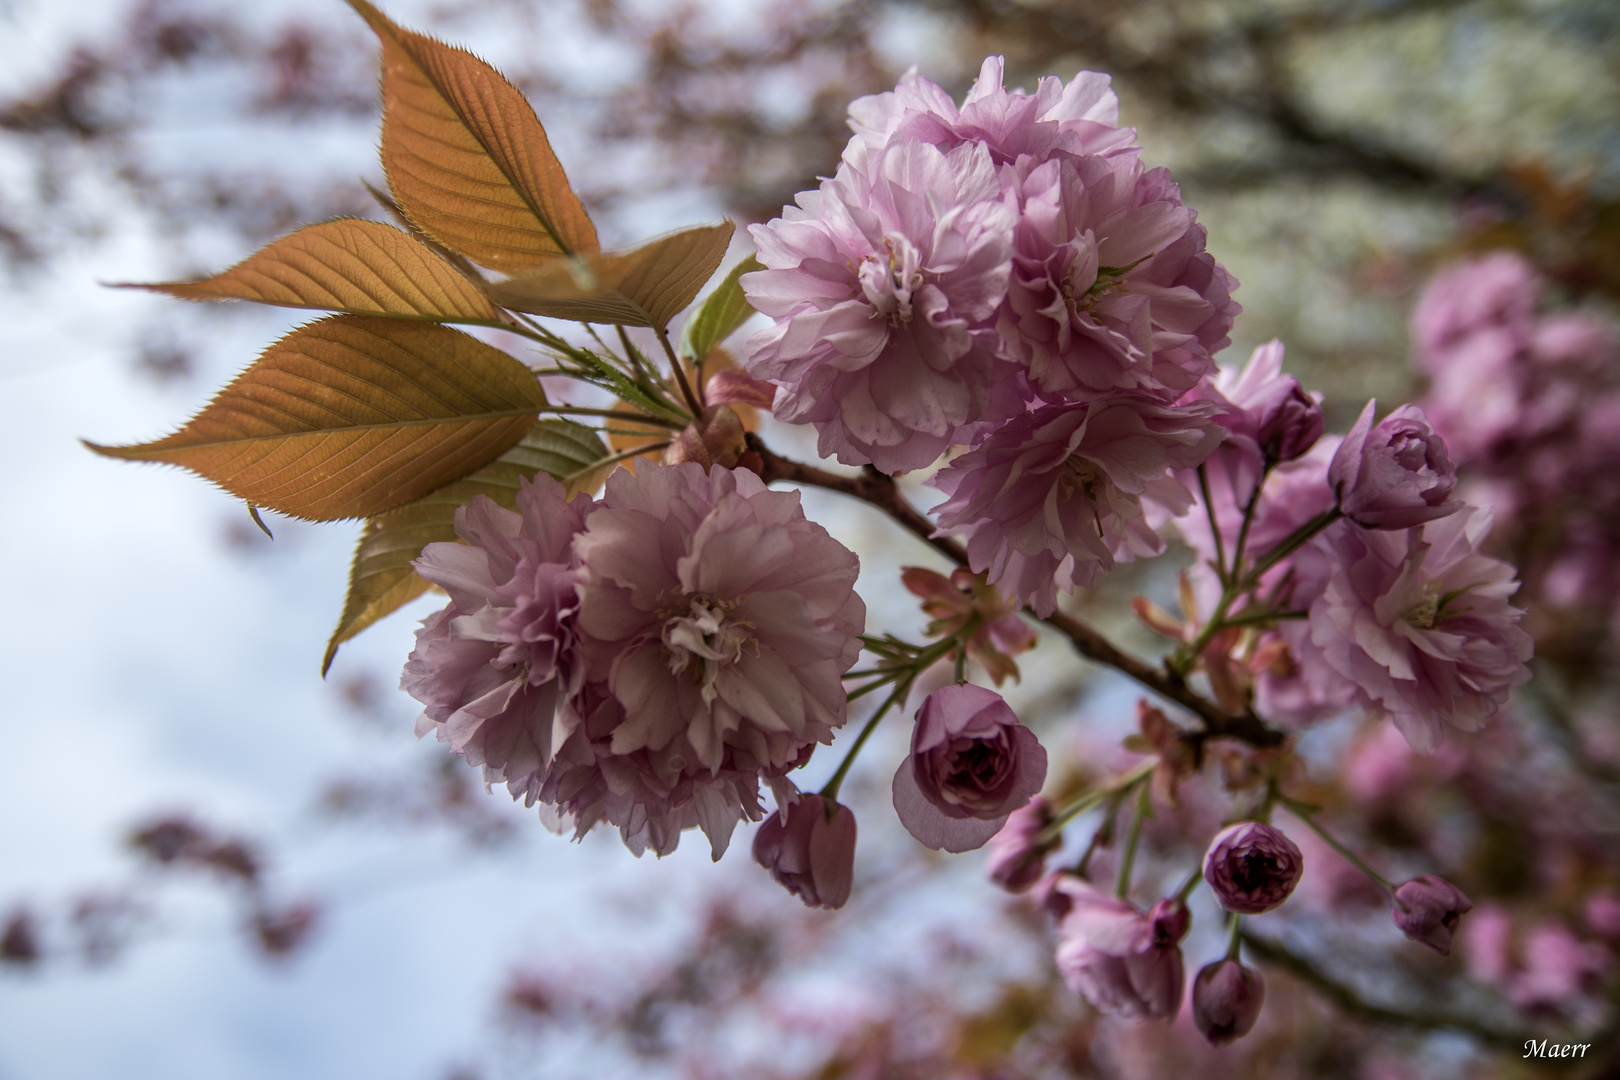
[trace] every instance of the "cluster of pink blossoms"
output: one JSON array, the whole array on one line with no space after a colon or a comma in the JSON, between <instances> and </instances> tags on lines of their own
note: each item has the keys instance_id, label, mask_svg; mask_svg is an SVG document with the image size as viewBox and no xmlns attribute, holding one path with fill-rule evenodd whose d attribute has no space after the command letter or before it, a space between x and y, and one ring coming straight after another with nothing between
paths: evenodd
<instances>
[{"instance_id":1,"label":"cluster of pink blossoms","mask_svg":"<svg viewBox=\"0 0 1620 1080\"><path fill-rule=\"evenodd\" d=\"M543 475L521 488L514 513L480 497L457 513L456 528L465 544L431 543L416 564L418 573L450 594L449 606L424 621L402 685L425 706L417 731L434 733L495 782L581 833L600 820L617 827L632 851L672 852L684 827L701 827L718 859L738 822L760 818L759 781L784 777L846 721L843 676L860 654L865 605L853 590L859 564L854 554L803 515L797 493L768 491L754 473L686 464L616 471L599 501L583 494L566 501L561 486Z\"/></svg>"},{"instance_id":2,"label":"cluster of pink blossoms","mask_svg":"<svg viewBox=\"0 0 1620 1080\"><path fill-rule=\"evenodd\" d=\"M1177 400L1210 372L1239 308L1230 296L1236 281L1205 251L1205 233L1165 170L1144 168L1132 129L1117 127L1117 102L1105 76L1083 72L1068 84L1043 78L1033 94L1002 88L1002 60L990 57L960 108L937 86L912 72L892 92L861 99L850 106L854 135L834 176L753 233L765 269L742 279L749 300L776 323L749 342L748 373L776 386L775 416L816 426L822 454L891 473L931 466L949 447L971 447L933 480L950 497L939 510L941 529L966 537L973 567L1005 594L1050 615L1059 589L1089 586L1118 562L1164 550L1143 516L1143 495L1183 505L1189 496L1170 475L1203 462L1222 439L1210 404Z\"/></svg>"},{"instance_id":3,"label":"cluster of pink blossoms","mask_svg":"<svg viewBox=\"0 0 1620 1080\"><path fill-rule=\"evenodd\" d=\"M1192 573L1202 614L1214 608L1222 586L1215 568L1223 555L1246 554L1255 585L1226 614L1256 624L1254 631L1217 633L1201 660L1224 704L1241 709L1252 701L1266 718L1293 725L1315 722L1355 706L1391 718L1418 752L1432 752L1447 725L1471 732L1496 713L1514 687L1528 680L1532 640L1516 625L1523 613L1508 601L1518 587L1514 567L1480 552L1493 515L1452 497L1458 480L1445 444L1418 406L1401 406L1376 423L1376 403L1370 401L1347 436L1322 436L1321 412L1293 378L1281 373L1282 346L1275 342L1259 348L1241 373L1228 372L1201 385L1188 396L1223 404L1219 420L1231 433L1204 466L1209 490L1178 518L1161 511L1154 520L1172 520L1201 558Z\"/></svg>"},{"instance_id":4,"label":"cluster of pink blossoms","mask_svg":"<svg viewBox=\"0 0 1620 1080\"><path fill-rule=\"evenodd\" d=\"M1543 281L1519 254L1499 252L1461 263L1435 279L1418 304L1411 319L1415 361L1430 381L1423 405L1461 464L1467 464L1470 496L1492 506L1516 530L1509 540L1526 561L1521 567L1535 594L1558 609L1588 617L1600 633L1605 622L1620 629L1620 575L1620 381L1620 327L1593 312L1575 309L1542 313ZM1553 534L1562 542L1549 546L1545 538Z\"/></svg>"}]
</instances>

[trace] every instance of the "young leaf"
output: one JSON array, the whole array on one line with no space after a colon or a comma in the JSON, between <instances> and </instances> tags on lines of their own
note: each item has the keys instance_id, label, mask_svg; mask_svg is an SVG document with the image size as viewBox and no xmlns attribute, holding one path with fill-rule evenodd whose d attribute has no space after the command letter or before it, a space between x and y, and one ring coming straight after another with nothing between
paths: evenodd
<instances>
[{"instance_id":1,"label":"young leaf","mask_svg":"<svg viewBox=\"0 0 1620 1080\"><path fill-rule=\"evenodd\" d=\"M600 250L595 228L567 179L531 106L518 90L491 66L464 50L397 26L366 0L348 0L379 37L382 47L384 111L381 156L393 195L412 221L434 239L481 265L508 272L543 263L551 256L589 254Z\"/></svg>"},{"instance_id":2,"label":"young leaf","mask_svg":"<svg viewBox=\"0 0 1620 1080\"><path fill-rule=\"evenodd\" d=\"M589 255L579 260L554 259L544 266L489 286L487 291L496 302L508 308L551 317L580 321L661 328L689 304L722 261L735 226L728 220L718 225L689 229L658 239L625 253Z\"/></svg>"},{"instance_id":3,"label":"young leaf","mask_svg":"<svg viewBox=\"0 0 1620 1080\"><path fill-rule=\"evenodd\" d=\"M263 304L432 321L499 324L500 313L475 285L422 242L388 224L357 219L343 219L307 227L274 242L230 270L198 282L133 285L190 300L247 300Z\"/></svg>"},{"instance_id":4,"label":"young leaf","mask_svg":"<svg viewBox=\"0 0 1620 1080\"><path fill-rule=\"evenodd\" d=\"M340 314L299 328L272 346L180 431L151 443L123 447L87 446L109 457L176 464L198 473L239 497L294 517L318 520L373 516L418 498L489 463L518 442L546 403L539 381L520 362L469 335L443 326Z\"/></svg>"},{"instance_id":5,"label":"young leaf","mask_svg":"<svg viewBox=\"0 0 1620 1080\"><path fill-rule=\"evenodd\" d=\"M427 543L456 540L453 521L456 509L482 493L508 509L514 506L520 477L527 478L544 471L559 480L608 455L594 430L568 421L550 419L538 421L518 444L494 461L466 477L414 501L368 520L354 557L342 616L329 642L321 667L324 676L341 644L430 588L428 583L416 575L411 564Z\"/></svg>"},{"instance_id":6,"label":"young leaf","mask_svg":"<svg viewBox=\"0 0 1620 1080\"><path fill-rule=\"evenodd\" d=\"M681 339L681 353L701 364L711 350L738 329L755 310L746 298L738 280L743 274L764 269L755 257L749 256L737 265L686 321L683 327Z\"/></svg>"}]
</instances>

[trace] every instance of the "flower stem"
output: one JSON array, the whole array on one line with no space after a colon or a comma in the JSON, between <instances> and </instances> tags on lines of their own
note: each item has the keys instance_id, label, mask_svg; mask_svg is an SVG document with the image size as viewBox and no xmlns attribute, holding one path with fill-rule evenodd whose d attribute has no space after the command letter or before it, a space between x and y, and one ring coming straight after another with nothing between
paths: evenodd
<instances>
[{"instance_id":1,"label":"flower stem","mask_svg":"<svg viewBox=\"0 0 1620 1080\"><path fill-rule=\"evenodd\" d=\"M1174 895L1175 899L1184 904L1193 890L1203 878L1201 866L1195 866Z\"/></svg>"},{"instance_id":2,"label":"flower stem","mask_svg":"<svg viewBox=\"0 0 1620 1080\"><path fill-rule=\"evenodd\" d=\"M1243 916L1238 913L1234 912L1229 914L1229 938L1226 959L1234 961L1240 961L1242 940L1241 931Z\"/></svg>"},{"instance_id":3,"label":"flower stem","mask_svg":"<svg viewBox=\"0 0 1620 1080\"><path fill-rule=\"evenodd\" d=\"M682 394L695 419L700 420L705 413L699 397L694 391L685 371L684 366L673 348L665 328L657 327L655 331L669 361Z\"/></svg>"},{"instance_id":4,"label":"flower stem","mask_svg":"<svg viewBox=\"0 0 1620 1080\"><path fill-rule=\"evenodd\" d=\"M1066 825L1082 814L1110 798L1121 796L1152 773L1158 762L1154 760L1146 763L1106 785L1080 795L1054 817L1053 821L1038 834L1037 843L1044 844L1056 839Z\"/></svg>"},{"instance_id":5,"label":"flower stem","mask_svg":"<svg viewBox=\"0 0 1620 1080\"><path fill-rule=\"evenodd\" d=\"M1127 898L1142 830L1151 809L1149 789L1144 783L1140 789L1136 806L1119 869L1115 890L1116 897L1122 900Z\"/></svg>"},{"instance_id":6,"label":"flower stem","mask_svg":"<svg viewBox=\"0 0 1620 1080\"><path fill-rule=\"evenodd\" d=\"M1197 474L1201 493L1206 509L1206 513L1211 529L1216 558L1216 568L1219 579L1223 587L1228 583L1228 573L1222 534L1216 516L1205 464L1200 464L1197 469Z\"/></svg>"},{"instance_id":7,"label":"flower stem","mask_svg":"<svg viewBox=\"0 0 1620 1080\"><path fill-rule=\"evenodd\" d=\"M1273 566L1343 516L1339 508L1335 507L1313 518L1280 543L1257 562L1254 568L1244 579L1245 585L1251 586L1258 583L1261 577Z\"/></svg>"},{"instance_id":8,"label":"flower stem","mask_svg":"<svg viewBox=\"0 0 1620 1080\"><path fill-rule=\"evenodd\" d=\"M1301 820L1325 842L1359 869L1385 891L1392 894L1396 886L1374 870L1358 855L1335 838L1315 820L1313 811L1304 804L1278 792L1275 798Z\"/></svg>"},{"instance_id":9,"label":"flower stem","mask_svg":"<svg viewBox=\"0 0 1620 1080\"><path fill-rule=\"evenodd\" d=\"M832 777L819 793L826 800L831 801L835 800L843 782L858 755L872 733L891 707L909 691L911 680L907 679L895 688L866 723L851 746L849 751Z\"/></svg>"}]
</instances>

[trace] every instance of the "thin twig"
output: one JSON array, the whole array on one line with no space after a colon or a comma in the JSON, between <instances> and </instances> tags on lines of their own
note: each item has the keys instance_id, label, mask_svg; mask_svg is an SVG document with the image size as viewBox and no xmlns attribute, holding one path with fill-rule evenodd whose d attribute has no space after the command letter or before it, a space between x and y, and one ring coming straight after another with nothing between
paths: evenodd
<instances>
[{"instance_id":1,"label":"thin twig","mask_svg":"<svg viewBox=\"0 0 1620 1080\"><path fill-rule=\"evenodd\" d=\"M1230 714L1163 670L1121 651L1095 629L1061 611L1040 620L1066 636L1082 656L1115 669L1199 717L1203 727L1189 736L1196 746L1211 738L1230 737L1258 747L1276 747L1286 739L1284 732L1271 728L1252 713ZM875 506L958 565L968 565L967 553L956 540L935 535L935 525L904 498L893 479L868 466L858 477L841 476L775 455L753 432L747 435L747 446L761 457L761 477L768 483L779 480L819 487L849 495Z\"/></svg>"}]
</instances>

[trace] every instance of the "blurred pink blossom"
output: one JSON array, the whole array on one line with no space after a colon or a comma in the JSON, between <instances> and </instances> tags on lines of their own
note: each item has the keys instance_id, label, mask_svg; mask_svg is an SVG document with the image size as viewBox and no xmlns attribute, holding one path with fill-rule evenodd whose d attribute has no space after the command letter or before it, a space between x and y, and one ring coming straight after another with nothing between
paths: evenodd
<instances>
[{"instance_id":1,"label":"blurred pink blossom","mask_svg":"<svg viewBox=\"0 0 1620 1080\"><path fill-rule=\"evenodd\" d=\"M1160 899L1146 915L1124 901L1109 897L1074 875L1059 875L1050 890L1064 911L1058 924L1057 967L1069 986L1102 1012L1133 1020L1174 1019L1181 1003L1185 981L1183 961L1179 945L1190 924L1186 909L1178 900Z\"/></svg>"},{"instance_id":2,"label":"blurred pink blossom","mask_svg":"<svg viewBox=\"0 0 1620 1080\"><path fill-rule=\"evenodd\" d=\"M1394 923L1409 939L1419 942L1443 956L1450 955L1453 938L1462 916L1472 910L1473 904L1455 885L1435 875L1424 875L1403 883L1395 889L1391 911Z\"/></svg>"},{"instance_id":3,"label":"blurred pink blossom","mask_svg":"<svg viewBox=\"0 0 1620 1080\"><path fill-rule=\"evenodd\" d=\"M1055 821L1053 807L1043 798L1037 795L1022 807L1012 812L1003 826L986 844L986 867L989 878L1009 892L1018 893L1027 891L1043 878L1046 854L1061 844L1061 837L1041 843L1038 835Z\"/></svg>"}]
</instances>

